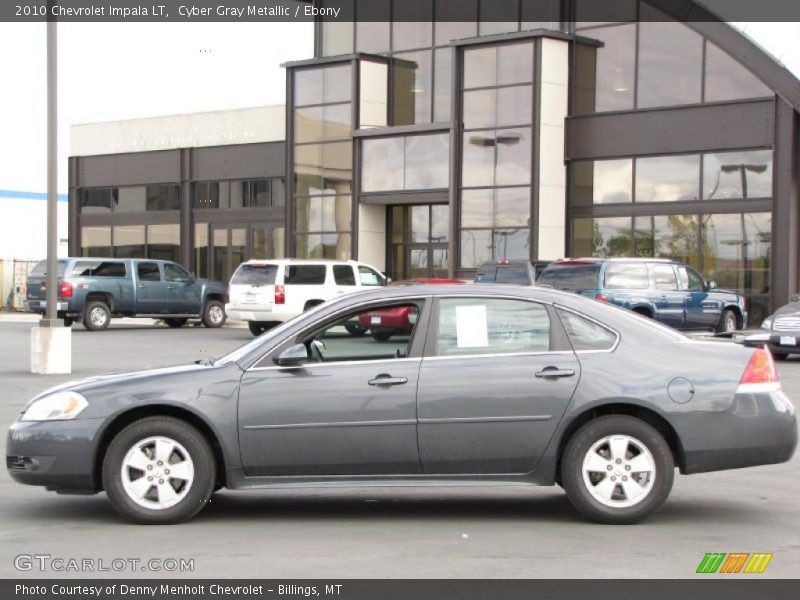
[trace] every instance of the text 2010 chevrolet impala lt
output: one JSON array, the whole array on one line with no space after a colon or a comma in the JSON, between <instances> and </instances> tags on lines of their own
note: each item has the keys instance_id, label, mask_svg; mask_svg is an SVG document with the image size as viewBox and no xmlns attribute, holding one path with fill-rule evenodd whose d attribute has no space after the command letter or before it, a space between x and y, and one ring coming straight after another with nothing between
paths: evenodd
<instances>
[{"instance_id":1,"label":"text 2010 chevrolet impala lt","mask_svg":"<svg viewBox=\"0 0 800 600\"><path fill-rule=\"evenodd\" d=\"M579 512L602 523L635 523L660 507L670 493L675 466L687 474L788 461L798 444L795 410L782 391L768 350L710 342L698 342L630 312L573 295L546 289L431 285L390 288L353 294L320 306L272 330L216 362L86 380L47 391L32 400L8 432L7 465L14 480L66 493L106 492L119 514L142 523L173 523L193 517L220 485L233 489L303 486L404 485L426 486L468 482L561 484ZM350 335L345 327L367 312L373 319L394 306L413 312L412 329L385 340Z\"/></svg>"}]
</instances>

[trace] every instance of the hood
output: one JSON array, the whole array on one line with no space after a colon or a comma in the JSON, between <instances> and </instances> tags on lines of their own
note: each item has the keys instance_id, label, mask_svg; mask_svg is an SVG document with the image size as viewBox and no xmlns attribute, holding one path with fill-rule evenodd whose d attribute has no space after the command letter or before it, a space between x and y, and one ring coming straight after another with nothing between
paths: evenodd
<instances>
[{"instance_id":1,"label":"hood","mask_svg":"<svg viewBox=\"0 0 800 600\"><path fill-rule=\"evenodd\" d=\"M774 317L783 316L800 313L800 303L796 302L792 302L788 304L781 307L774 312L772 316Z\"/></svg>"}]
</instances>

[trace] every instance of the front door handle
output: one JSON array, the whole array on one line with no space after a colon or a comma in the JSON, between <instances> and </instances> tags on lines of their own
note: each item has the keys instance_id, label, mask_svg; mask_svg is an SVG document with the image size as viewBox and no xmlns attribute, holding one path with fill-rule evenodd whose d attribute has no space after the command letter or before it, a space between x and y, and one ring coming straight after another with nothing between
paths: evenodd
<instances>
[{"instance_id":1,"label":"front door handle","mask_svg":"<svg viewBox=\"0 0 800 600\"><path fill-rule=\"evenodd\" d=\"M391 386L404 384L408 382L408 379L405 377L392 377L387 374L381 374L372 379L368 381L368 384L372 386L377 386L381 387L385 386L389 387Z\"/></svg>"},{"instance_id":2,"label":"front door handle","mask_svg":"<svg viewBox=\"0 0 800 600\"><path fill-rule=\"evenodd\" d=\"M575 371L571 369L559 369L555 367L548 367L540 371L535 373L536 378L553 378L570 377L575 375Z\"/></svg>"}]
</instances>

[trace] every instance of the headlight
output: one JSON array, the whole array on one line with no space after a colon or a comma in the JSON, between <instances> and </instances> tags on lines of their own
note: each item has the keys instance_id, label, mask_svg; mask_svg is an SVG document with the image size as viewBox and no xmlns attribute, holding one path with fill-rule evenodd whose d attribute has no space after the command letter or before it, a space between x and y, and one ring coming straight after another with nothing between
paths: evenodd
<instances>
[{"instance_id":1,"label":"headlight","mask_svg":"<svg viewBox=\"0 0 800 600\"><path fill-rule=\"evenodd\" d=\"M88 402L82 395L75 392L68 391L64 392L58 392L44 397L36 401L26 410L21 419L23 421L40 421L73 419L79 414L88 406Z\"/></svg>"},{"instance_id":2,"label":"headlight","mask_svg":"<svg viewBox=\"0 0 800 600\"><path fill-rule=\"evenodd\" d=\"M768 317L762 322L761 327L763 329L768 329L766 330L772 329L773 318L772 317Z\"/></svg>"}]
</instances>

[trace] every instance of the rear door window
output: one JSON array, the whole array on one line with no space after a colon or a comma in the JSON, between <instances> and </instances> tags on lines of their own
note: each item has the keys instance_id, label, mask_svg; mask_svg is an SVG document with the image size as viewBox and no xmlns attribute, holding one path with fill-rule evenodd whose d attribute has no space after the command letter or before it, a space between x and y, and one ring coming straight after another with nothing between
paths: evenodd
<instances>
[{"instance_id":1,"label":"rear door window","mask_svg":"<svg viewBox=\"0 0 800 600\"><path fill-rule=\"evenodd\" d=\"M287 265L284 279L284 283L288 285L324 285L326 278L326 265Z\"/></svg>"},{"instance_id":2,"label":"rear door window","mask_svg":"<svg viewBox=\"0 0 800 600\"><path fill-rule=\"evenodd\" d=\"M278 266L273 264L242 264L236 271L231 280L231 285L249 285L253 286L274 285L278 270Z\"/></svg>"},{"instance_id":3,"label":"rear door window","mask_svg":"<svg viewBox=\"0 0 800 600\"><path fill-rule=\"evenodd\" d=\"M161 280L161 278L158 264L153 262L141 262L137 264L137 273L139 281L153 281L157 282Z\"/></svg>"},{"instance_id":4,"label":"rear door window","mask_svg":"<svg viewBox=\"0 0 800 600\"><path fill-rule=\"evenodd\" d=\"M645 289L649 288L649 277L646 263L621 263L613 262L606 265L605 284L605 288L610 289Z\"/></svg>"},{"instance_id":5,"label":"rear door window","mask_svg":"<svg viewBox=\"0 0 800 600\"><path fill-rule=\"evenodd\" d=\"M355 286L356 282L355 275L352 266L346 265L334 265L333 270L334 277L336 285L345 286Z\"/></svg>"},{"instance_id":6,"label":"rear door window","mask_svg":"<svg viewBox=\"0 0 800 600\"><path fill-rule=\"evenodd\" d=\"M666 291L678 289L675 273L672 265L661 265L657 264L652 266L656 289Z\"/></svg>"},{"instance_id":7,"label":"rear door window","mask_svg":"<svg viewBox=\"0 0 800 600\"><path fill-rule=\"evenodd\" d=\"M698 291L704 290L704 283L702 277L692 269L682 266L677 268L680 287L680 289Z\"/></svg>"}]
</instances>

